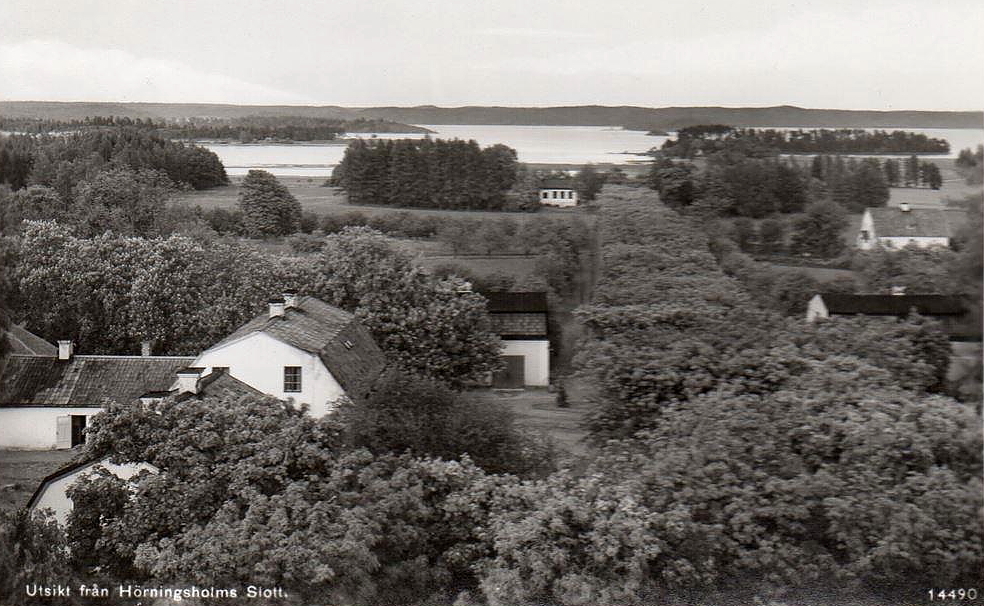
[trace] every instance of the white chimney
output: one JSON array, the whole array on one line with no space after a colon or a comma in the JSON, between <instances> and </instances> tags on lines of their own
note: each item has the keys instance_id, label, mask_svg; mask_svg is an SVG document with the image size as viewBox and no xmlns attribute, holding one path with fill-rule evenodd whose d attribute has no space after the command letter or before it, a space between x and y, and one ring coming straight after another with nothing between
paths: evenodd
<instances>
[{"instance_id":1,"label":"white chimney","mask_svg":"<svg viewBox=\"0 0 984 606\"><path fill-rule=\"evenodd\" d=\"M152 342L149 340L142 340L141 343L141 357L150 357L152 354Z\"/></svg>"},{"instance_id":2,"label":"white chimney","mask_svg":"<svg viewBox=\"0 0 984 606\"><path fill-rule=\"evenodd\" d=\"M72 358L74 351L74 343L70 340L58 340L58 360L68 360Z\"/></svg>"},{"instance_id":3,"label":"white chimney","mask_svg":"<svg viewBox=\"0 0 984 606\"><path fill-rule=\"evenodd\" d=\"M910 208L908 203L904 202L900 203L899 208L901 212L910 212Z\"/></svg>"},{"instance_id":4,"label":"white chimney","mask_svg":"<svg viewBox=\"0 0 984 606\"><path fill-rule=\"evenodd\" d=\"M284 304L285 302L285 308L288 309L297 307L297 301L298 297L296 292L292 291L285 291L283 294Z\"/></svg>"},{"instance_id":5,"label":"white chimney","mask_svg":"<svg viewBox=\"0 0 984 606\"><path fill-rule=\"evenodd\" d=\"M898 296L905 295L906 287L904 286L891 286L891 294Z\"/></svg>"},{"instance_id":6,"label":"white chimney","mask_svg":"<svg viewBox=\"0 0 984 606\"><path fill-rule=\"evenodd\" d=\"M198 383L204 368L200 367L185 367L177 371L178 382L177 389L178 393L187 393L198 394Z\"/></svg>"},{"instance_id":7,"label":"white chimney","mask_svg":"<svg viewBox=\"0 0 984 606\"><path fill-rule=\"evenodd\" d=\"M275 298L269 300L269 317L271 318L280 317L284 316L285 310L285 301L281 298Z\"/></svg>"}]
</instances>

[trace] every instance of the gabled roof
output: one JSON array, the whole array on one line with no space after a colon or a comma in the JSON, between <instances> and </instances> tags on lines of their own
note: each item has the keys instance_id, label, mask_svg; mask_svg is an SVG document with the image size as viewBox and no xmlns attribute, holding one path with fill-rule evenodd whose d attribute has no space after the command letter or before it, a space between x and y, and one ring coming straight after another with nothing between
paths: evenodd
<instances>
[{"instance_id":1,"label":"gabled roof","mask_svg":"<svg viewBox=\"0 0 984 606\"><path fill-rule=\"evenodd\" d=\"M56 357L11 355L6 359L0 381L0 407L97 407L108 401L129 402L149 391L168 390L174 381L175 371L192 363L195 358L185 357L93 356L75 356L68 360L60 360Z\"/></svg>"},{"instance_id":2,"label":"gabled roof","mask_svg":"<svg viewBox=\"0 0 984 606\"><path fill-rule=\"evenodd\" d=\"M487 309L490 314L505 313L544 313L548 311L546 292L510 292L496 291L482 294L488 300Z\"/></svg>"},{"instance_id":3,"label":"gabled roof","mask_svg":"<svg viewBox=\"0 0 984 606\"><path fill-rule=\"evenodd\" d=\"M879 237L950 237L950 232L949 226L945 212L939 209L913 208L907 211L903 211L897 207L868 208L871 214L874 230L874 236Z\"/></svg>"},{"instance_id":4,"label":"gabled roof","mask_svg":"<svg viewBox=\"0 0 984 606\"><path fill-rule=\"evenodd\" d=\"M385 365L385 357L367 330L353 315L310 296L297 297L295 305L286 308L282 316L271 317L266 313L257 316L209 349L213 350L227 345L255 333L264 333L291 346L318 356L349 397L362 398Z\"/></svg>"},{"instance_id":5,"label":"gabled roof","mask_svg":"<svg viewBox=\"0 0 984 606\"><path fill-rule=\"evenodd\" d=\"M210 396L222 397L227 396L239 397L247 395L267 397L263 393L242 381L233 377L223 370L214 370L198 381L198 393L185 392L179 393L175 390L161 394L153 394L159 397L173 397L174 401L180 402L195 398L202 398ZM147 396L152 394L143 394Z\"/></svg>"},{"instance_id":6,"label":"gabled roof","mask_svg":"<svg viewBox=\"0 0 984 606\"><path fill-rule=\"evenodd\" d=\"M57 356L58 352L57 346L28 331L23 325L12 325L7 332L7 337L11 347L11 354L45 356Z\"/></svg>"},{"instance_id":7,"label":"gabled roof","mask_svg":"<svg viewBox=\"0 0 984 606\"><path fill-rule=\"evenodd\" d=\"M922 315L934 316L953 315L962 315L968 311L963 297L958 295L864 295L842 294L820 294L821 298L829 313L834 314L894 315L899 316L908 314L914 308Z\"/></svg>"},{"instance_id":8,"label":"gabled roof","mask_svg":"<svg viewBox=\"0 0 984 606\"><path fill-rule=\"evenodd\" d=\"M571 190L575 189L573 179L551 178L542 180L540 184L540 189L564 189Z\"/></svg>"},{"instance_id":9,"label":"gabled roof","mask_svg":"<svg viewBox=\"0 0 984 606\"><path fill-rule=\"evenodd\" d=\"M100 458L96 458L86 457L66 465L60 468L42 479L30 498L26 506L28 510L33 509L49 485L58 480L83 470L88 467L92 467L108 463L111 457L105 456ZM161 469L149 463L140 463L154 473L159 473Z\"/></svg>"}]
</instances>

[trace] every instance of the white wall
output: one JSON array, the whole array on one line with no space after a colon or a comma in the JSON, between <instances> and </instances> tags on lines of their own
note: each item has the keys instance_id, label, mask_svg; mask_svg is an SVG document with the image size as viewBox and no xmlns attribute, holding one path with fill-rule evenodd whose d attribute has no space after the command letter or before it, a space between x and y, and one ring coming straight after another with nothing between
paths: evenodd
<instances>
[{"instance_id":1,"label":"white wall","mask_svg":"<svg viewBox=\"0 0 984 606\"><path fill-rule=\"evenodd\" d=\"M828 318L829 314L828 310L823 302L822 297L818 294L812 297L808 304L807 315L807 320L811 322L819 318Z\"/></svg>"},{"instance_id":2,"label":"white wall","mask_svg":"<svg viewBox=\"0 0 984 606\"><path fill-rule=\"evenodd\" d=\"M500 354L504 356L508 355L513 356L520 355L524 356L524 381L526 386L547 386L549 382L549 342L545 339L542 340L502 340L504 347Z\"/></svg>"},{"instance_id":3,"label":"white wall","mask_svg":"<svg viewBox=\"0 0 984 606\"><path fill-rule=\"evenodd\" d=\"M310 414L316 418L327 414L333 407L332 403L344 395L344 390L327 370L318 356L291 346L264 333L254 333L238 341L203 352L191 366L205 367L208 374L214 366L229 368L229 374L262 392L280 399L293 399L297 404L305 403L310 405ZM302 367L301 392L283 392L284 366Z\"/></svg>"},{"instance_id":4,"label":"white wall","mask_svg":"<svg viewBox=\"0 0 984 606\"><path fill-rule=\"evenodd\" d=\"M881 246L892 249L900 249L912 244L914 244L920 248L941 247L949 247L949 238L945 237L912 237L904 236L902 237L879 237L878 242Z\"/></svg>"},{"instance_id":5,"label":"white wall","mask_svg":"<svg viewBox=\"0 0 984 606\"><path fill-rule=\"evenodd\" d=\"M57 448L57 417L69 415L85 415L88 423L92 416L102 411L101 407L76 408L72 407L19 407L15 408L0 408L0 448L40 450Z\"/></svg>"},{"instance_id":6,"label":"white wall","mask_svg":"<svg viewBox=\"0 0 984 606\"><path fill-rule=\"evenodd\" d=\"M32 511L38 511L42 509L50 509L54 514L56 521L63 525L67 523L67 518L73 507L72 501L66 494L68 488L79 478L94 473L95 467L99 465L118 477L127 480L145 470L156 472L156 468L146 463L128 464L118 465L110 463L108 459L98 462L94 462L48 484L45 488L32 509Z\"/></svg>"},{"instance_id":7,"label":"white wall","mask_svg":"<svg viewBox=\"0 0 984 606\"><path fill-rule=\"evenodd\" d=\"M876 235L874 232L873 221L870 210L865 210L863 216L857 239L857 247L863 250L872 250L877 244ZM867 240L863 239L862 234L863 232L867 232L868 236Z\"/></svg>"},{"instance_id":8,"label":"white wall","mask_svg":"<svg viewBox=\"0 0 984 606\"><path fill-rule=\"evenodd\" d=\"M573 190L559 189L541 189L539 195L541 204L562 207L572 207L577 205L577 192ZM572 196L569 198L561 198L562 195L567 196ZM554 197L555 192L557 197Z\"/></svg>"}]
</instances>

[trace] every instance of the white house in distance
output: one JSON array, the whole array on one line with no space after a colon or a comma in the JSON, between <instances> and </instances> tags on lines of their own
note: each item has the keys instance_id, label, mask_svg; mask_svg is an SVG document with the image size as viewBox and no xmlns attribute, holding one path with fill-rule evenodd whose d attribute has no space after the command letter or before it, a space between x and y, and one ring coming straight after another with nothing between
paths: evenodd
<instances>
[{"instance_id":1,"label":"white house in distance","mask_svg":"<svg viewBox=\"0 0 984 606\"><path fill-rule=\"evenodd\" d=\"M572 207L577 205L578 201L577 193L574 187L574 181L570 179L549 178L551 179L545 179L541 182L539 192L540 204L561 207Z\"/></svg>"},{"instance_id":2,"label":"white house in distance","mask_svg":"<svg viewBox=\"0 0 984 606\"><path fill-rule=\"evenodd\" d=\"M912 208L905 202L896 207L869 208L865 210L857 240L857 248L864 250L870 250L879 247L890 249L900 249L908 245L915 245L922 248L935 247L948 247L950 243L950 228L944 211L939 209Z\"/></svg>"},{"instance_id":3,"label":"white house in distance","mask_svg":"<svg viewBox=\"0 0 984 606\"><path fill-rule=\"evenodd\" d=\"M285 293L284 297L270 300L268 312L252 319L223 340L201 353L191 365L205 375L215 369L222 369L263 393L282 399L291 399L300 404L309 404L311 416L320 417L333 410L335 404L344 394L355 399L365 396L385 363L384 356L365 327L351 314L311 297Z\"/></svg>"},{"instance_id":4,"label":"white house in distance","mask_svg":"<svg viewBox=\"0 0 984 606\"><path fill-rule=\"evenodd\" d=\"M137 463L115 464L110 462L109 456L102 459L74 463L64 467L44 478L29 500L27 507L30 511L50 510L55 520L61 525L65 525L69 514L73 508L72 500L67 495L68 488L80 478L90 476L98 472L100 468L121 479L128 480L145 471L152 474L159 473L159 469L147 463Z\"/></svg>"},{"instance_id":5,"label":"white house in distance","mask_svg":"<svg viewBox=\"0 0 984 606\"><path fill-rule=\"evenodd\" d=\"M488 301L487 307L493 330L503 340L504 348L501 354L506 366L504 370L494 373L492 380L493 387L504 388L521 388L527 386L547 386L549 382L549 350L546 294L542 292L489 292L484 295Z\"/></svg>"}]
</instances>

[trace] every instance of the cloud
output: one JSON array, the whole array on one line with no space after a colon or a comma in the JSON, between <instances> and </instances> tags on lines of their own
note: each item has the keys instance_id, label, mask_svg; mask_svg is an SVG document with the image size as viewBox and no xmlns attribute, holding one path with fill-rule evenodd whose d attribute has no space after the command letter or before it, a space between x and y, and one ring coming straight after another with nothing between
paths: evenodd
<instances>
[{"instance_id":1,"label":"cloud","mask_svg":"<svg viewBox=\"0 0 984 606\"><path fill-rule=\"evenodd\" d=\"M4 83L3 95L7 100L98 101L127 101L281 104L301 104L313 101L306 96L202 70L177 61L137 56L123 50L79 48L61 41L45 40L30 40L12 44L0 44L0 82Z\"/></svg>"}]
</instances>

